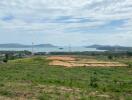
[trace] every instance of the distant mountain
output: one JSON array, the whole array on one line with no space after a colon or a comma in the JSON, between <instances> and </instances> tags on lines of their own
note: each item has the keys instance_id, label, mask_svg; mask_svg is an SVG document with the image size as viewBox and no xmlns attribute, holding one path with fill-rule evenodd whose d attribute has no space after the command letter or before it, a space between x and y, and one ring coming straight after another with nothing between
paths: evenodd
<instances>
[{"instance_id":1,"label":"distant mountain","mask_svg":"<svg viewBox=\"0 0 132 100\"><path fill-rule=\"evenodd\" d=\"M58 47L51 44L40 44L38 45L34 45L34 47Z\"/></svg>"},{"instance_id":2,"label":"distant mountain","mask_svg":"<svg viewBox=\"0 0 132 100\"><path fill-rule=\"evenodd\" d=\"M86 46L86 48L97 48L103 46L101 45L93 44L95 45Z\"/></svg>"},{"instance_id":3,"label":"distant mountain","mask_svg":"<svg viewBox=\"0 0 132 100\"><path fill-rule=\"evenodd\" d=\"M0 44L0 48L29 48L33 45L26 45L14 43L10 43L8 44ZM57 47L51 44L37 44L39 45L34 45L33 47L55 47Z\"/></svg>"},{"instance_id":4,"label":"distant mountain","mask_svg":"<svg viewBox=\"0 0 132 100\"><path fill-rule=\"evenodd\" d=\"M95 48L99 50L103 50L112 51L132 51L132 47L128 47L116 45L115 46L105 45L100 45L94 44L96 45L86 46L86 48Z\"/></svg>"},{"instance_id":5,"label":"distant mountain","mask_svg":"<svg viewBox=\"0 0 132 100\"><path fill-rule=\"evenodd\" d=\"M0 48L24 48L29 46L25 45L14 43L11 43L7 44L0 44Z\"/></svg>"}]
</instances>

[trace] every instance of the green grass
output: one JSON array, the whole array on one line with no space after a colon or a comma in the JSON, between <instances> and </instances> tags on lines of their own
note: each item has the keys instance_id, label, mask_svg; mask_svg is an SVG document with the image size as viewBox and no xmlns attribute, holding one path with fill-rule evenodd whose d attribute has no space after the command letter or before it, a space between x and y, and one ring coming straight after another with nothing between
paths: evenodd
<instances>
[{"instance_id":1,"label":"green grass","mask_svg":"<svg viewBox=\"0 0 132 100\"><path fill-rule=\"evenodd\" d=\"M113 100L117 100L121 99L126 100L131 100L132 98L132 67L125 68L121 67L115 68L88 68L84 67L72 68L67 68L56 66L49 66L48 63L49 61L46 60L45 57L33 57L35 58L30 58L22 59L11 61L6 64L1 64L0 67L0 94L2 97L15 98L35 99L42 100L50 100L48 99L55 100L61 99L64 100Z\"/></svg>"}]
</instances>

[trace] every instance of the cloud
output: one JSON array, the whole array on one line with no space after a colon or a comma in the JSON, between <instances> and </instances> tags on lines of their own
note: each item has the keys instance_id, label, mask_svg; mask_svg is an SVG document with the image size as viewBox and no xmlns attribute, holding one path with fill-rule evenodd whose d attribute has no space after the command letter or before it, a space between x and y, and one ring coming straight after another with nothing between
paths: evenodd
<instances>
[{"instance_id":1,"label":"cloud","mask_svg":"<svg viewBox=\"0 0 132 100\"><path fill-rule=\"evenodd\" d=\"M99 35L105 34L109 36L113 36L113 34L118 34L122 32L122 34L126 37L130 38L128 33L132 32L132 1L130 0L9 0L1 0L0 3L0 28L1 26L0 34L3 34L3 32L7 32L8 33L13 34L14 32L20 34L18 33L25 32L22 34L35 33L42 33L47 35L48 36L47 34L61 34L63 35L68 34L72 35L74 34L78 35L81 39L80 41L87 38L85 34L89 34L88 35L89 40L91 35L95 34L96 39L100 36ZM91 41L95 41L96 40L91 40ZM116 37L118 40L120 39ZM68 38L65 39L68 40Z\"/></svg>"}]
</instances>

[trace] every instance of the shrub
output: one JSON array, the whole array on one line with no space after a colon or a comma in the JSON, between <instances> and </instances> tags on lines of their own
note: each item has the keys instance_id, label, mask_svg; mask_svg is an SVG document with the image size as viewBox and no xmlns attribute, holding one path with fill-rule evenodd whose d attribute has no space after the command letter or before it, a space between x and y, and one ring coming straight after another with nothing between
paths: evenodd
<instances>
[{"instance_id":1,"label":"shrub","mask_svg":"<svg viewBox=\"0 0 132 100\"><path fill-rule=\"evenodd\" d=\"M128 63L128 67L131 68L132 67L132 63Z\"/></svg>"},{"instance_id":2,"label":"shrub","mask_svg":"<svg viewBox=\"0 0 132 100\"><path fill-rule=\"evenodd\" d=\"M108 58L110 60L114 59L113 58L113 56L109 55Z\"/></svg>"},{"instance_id":3,"label":"shrub","mask_svg":"<svg viewBox=\"0 0 132 100\"><path fill-rule=\"evenodd\" d=\"M7 63L9 61L7 59L3 59L3 62Z\"/></svg>"},{"instance_id":4,"label":"shrub","mask_svg":"<svg viewBox=\"0 0 132 100\"><path fill-rule=\"evenodd\" d=\"M90 77L90 86L94 88L97 88L98 86L98 85L97 81L98 83L97 75L96 71L93 75L93 76Z\"/></svg>"},{"instance_id":5,"label":"shrub","mask_svg":"<svg viewBox=\"0 0 132 100\"><path fill-rule=\"evenodd\" d=\"M5 54L5 59L4 57L3 62L7 63L8 61L9 55L7 54Z\"/></svg>"}]
</instances>

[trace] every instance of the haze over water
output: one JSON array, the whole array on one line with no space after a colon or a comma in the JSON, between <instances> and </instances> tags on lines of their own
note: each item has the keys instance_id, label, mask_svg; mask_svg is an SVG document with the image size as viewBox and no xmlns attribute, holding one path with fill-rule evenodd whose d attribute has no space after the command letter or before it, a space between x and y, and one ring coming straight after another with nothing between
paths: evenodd
<instances>
[{"instance_id":1,"label":"haze over water","mask_svg":"<svg viewBox=\"0 0 132 100\"><path fill-rule=\"evenodd\" d=\"M97 50L96 48L92 48L80 47L70 47L72 48L66 47L61 48L63 47L59 48L60 47L42 47L40 48L33 48L33 51L36 52L77 52L90 51L104 51L102 50ZM0 48L0 51L6 51L4 50L9 51L21 51L25 50L32 51L32 48Z\"/></svg>"}]
</instances>

